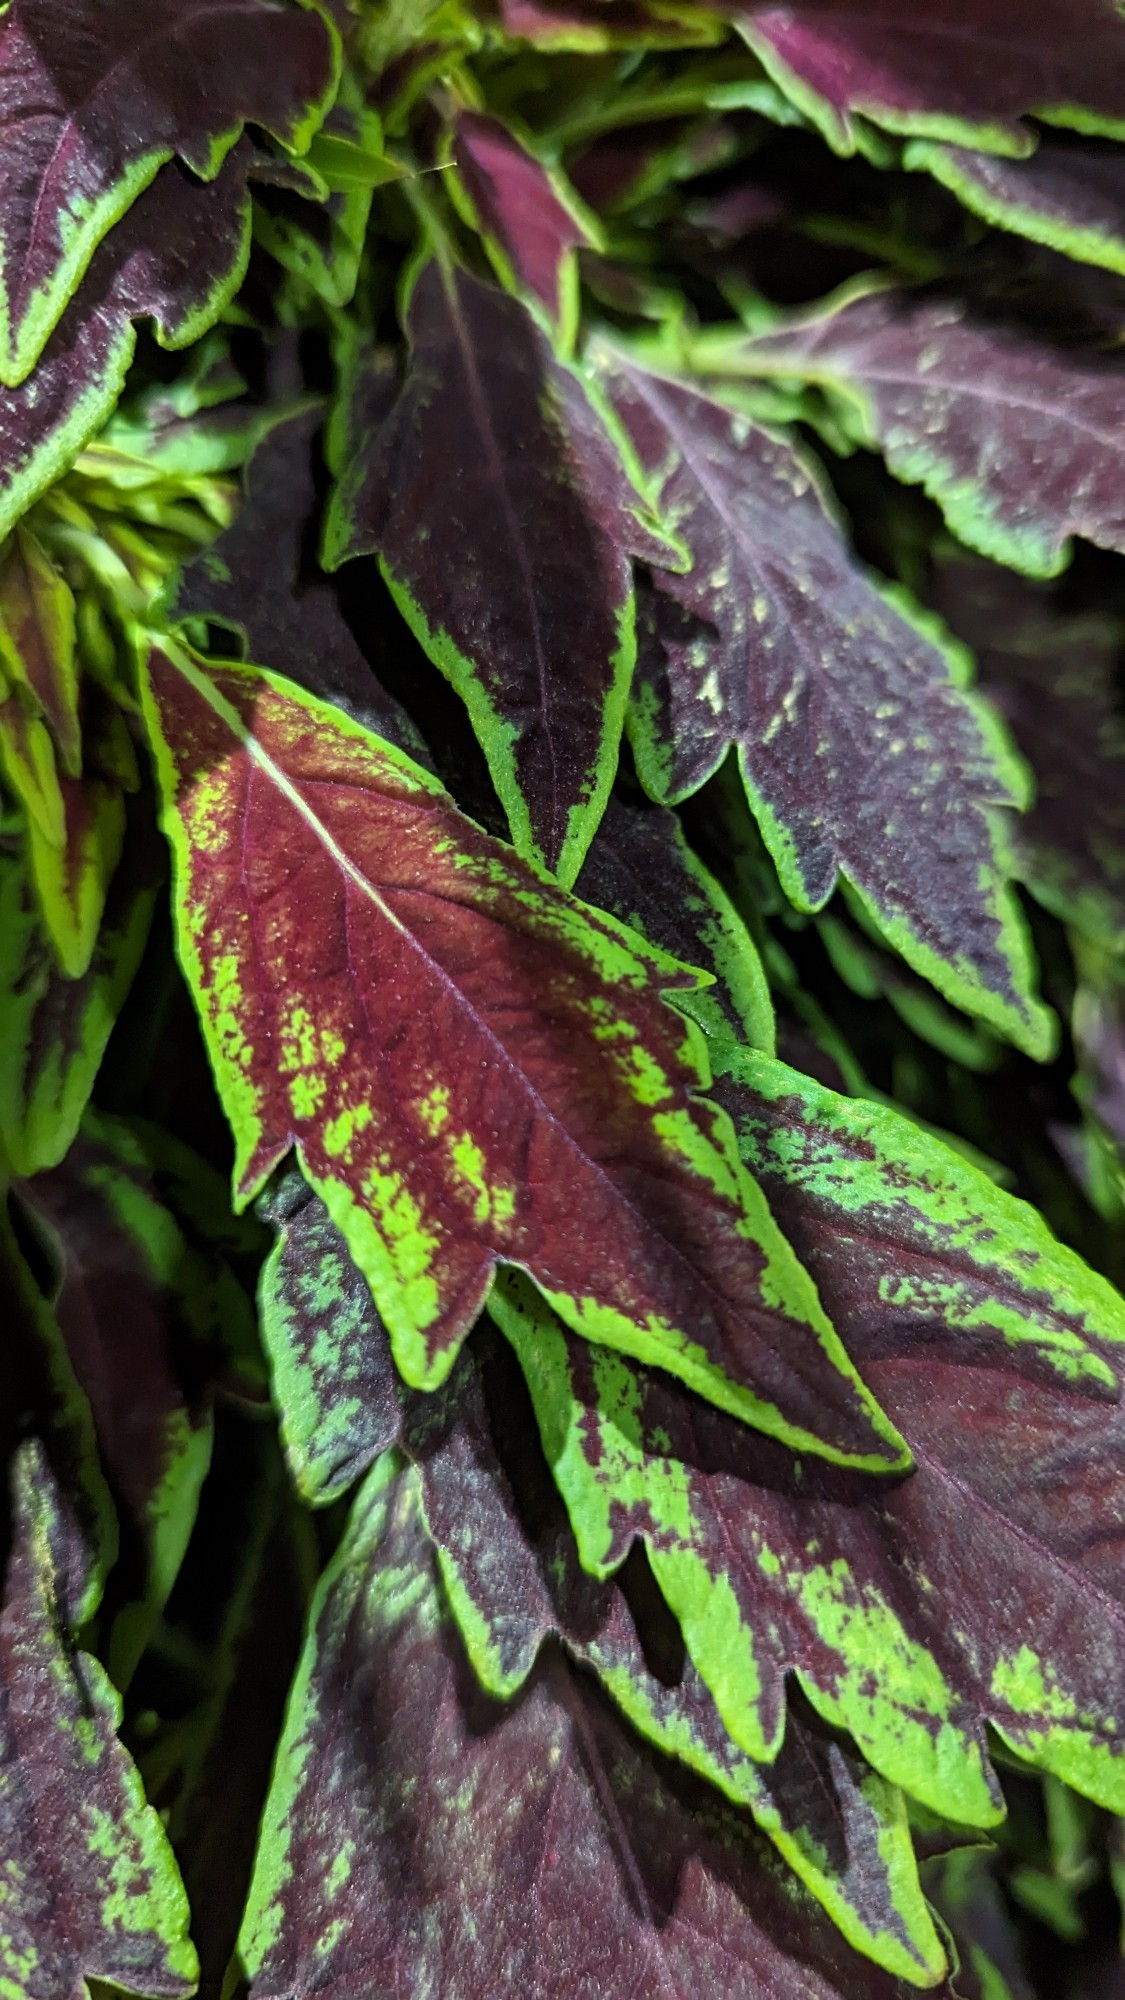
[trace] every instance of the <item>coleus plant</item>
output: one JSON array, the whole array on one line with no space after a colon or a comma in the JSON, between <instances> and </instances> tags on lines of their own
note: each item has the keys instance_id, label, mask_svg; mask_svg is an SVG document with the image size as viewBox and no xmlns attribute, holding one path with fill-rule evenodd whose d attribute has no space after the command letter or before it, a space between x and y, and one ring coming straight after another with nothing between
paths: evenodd
<instances>
[{"instance_id":1,"label":"coleus plant","mask_svg":"<svg viewBox=\"0 0 1125 2000\"><path fill-rule=\"evenodd\" d=\"M205 1993L231 2000L630 2000L636 1993L746 2000L1097 2000L1118 1991L1125 1874L1125 1254L1125 747L1119 680L1125 624L1125 23L1112 0L697 5L697 0L153 0L11 0L0 22L0 1240L6 1308L0 1652L0 1991L10 2000Z\"/></svg>"}]
</instances>

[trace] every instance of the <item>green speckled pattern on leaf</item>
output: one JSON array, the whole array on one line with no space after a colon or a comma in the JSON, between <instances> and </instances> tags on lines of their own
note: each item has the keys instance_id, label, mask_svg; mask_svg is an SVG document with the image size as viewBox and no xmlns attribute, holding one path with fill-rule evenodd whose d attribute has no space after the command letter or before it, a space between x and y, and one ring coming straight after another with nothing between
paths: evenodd
<instances>
[{"instance_id":1,"label":"green speckled pattern on leaf","mask_svg":"<svg viewBox=\"0 0 1125 2000\"><path fill-rule=\"evenodd\" d=\"M735 747L748 797L788 898L801 911L820 910L842 877L852 885L889 942L954 1004L976 1014L1038 1057L1050 1052L1051 1019L1032 991L1035 968L1012 889L1002 808L1021 803L1027 784L992 715L967 688L972 663L906 595L882 584L853 558L814 464L791 444L687 384L652 374L608 348L600 356L608 393L639 455L665 528L689 546L692 566L683 575L657 570L640 598L640 659L630 728L641 778L650 794L672 805L698 791Z\"/></svg>"},{"instance_id":2,"label":"green speckled pattern on leaf","mask_svg":"<svg viewBox=\"0 0 1125 2000\"><path fill-rule=\"evenodd\" d=\"M1033 1213L892 1111L837 1096L761 1056L733 1055L719 1086L751 1163L840 1326L914 1449L917 1469L889 1491L776 1451L617 1355L581 1351L527 1295L498 1294L493 1309L521 1355L551 1463L566 1496L585 1564L606 1575L642 1535L659 1582L733 1737L759 1758L774 1755L783 1727L783 1670L793 1668L820 1713L850 1730L875 1766L936 1810L962 1822L988 1826L1002 1811L983 1732L987 1717L1020 1752L1117 1810L1125 1799L1125 1591L1117 1550L1089 1526L1120 1505L1122 1450L1118 1375L1125 1307L1109 1286L1053 1241Z\"/></svg>"},{"instance_id":3,"label":"green speckled pattern on leaf","mask_svg":"<svg viewBox=\"0 0 1125 2000\"><path fill-rule=\"evenodd\" d=\"M293 1146L372 1288L402 1373L417 1388L437 1387L486 1299L498 1259L524 1267L577 1330L668 1368L739 1415L807 1449L883 1469L903 1464L903 1451L859 1381L735 1150L729 1125L702 1092L708 1079L705 1037L663 997L707 982L608 916L590 909L459 814L434 777L345 717L259 669L205 668L180 651L151 655L147 708L176 863L179 944L236 1142L235 1193L244 1204Z\"/></svg>"},{"instance_id":4,"label":"green speckled pattern on leaf","mask_svg":"<svg viewBox=\"0 0 1125 2000\"><path fill-rule=\"evenodd\" d=\"M354 1507L350 1528L320 1585L267 1807L240 1948L254 2000L269 2000L322 1987L339 2000L364 2000L395 1985L436 2000L492 2000L518 1994L541 2000L597 2000L635 1984L639 1968L651 1967L654 1994L722 1993L725 2000L760 2000L764 1979L780 2000L904 2000L913 1989L855 1954L741 1811L673 1762L645 1748L590 1682L549 1647L515 1701L501 1705L477 1687L446 1610L423 1518L419 1474L391 1452L373 1469Z\"/></svg>"},{"instance_id":5,"label":"green speckled pattern on leaf","mask_svg":"<svg viewBox=\"0 0 1125 2000\"><path fill-rule=\"evenodd\" d=\"M77 1992L84 1974L154 2000L180 2000L194 1991L198 1967L189 1938L186 1897L161 1822L145 1801L137 1771L116 1737L122 1703L99 1663L74 1650L58 1605L52 1547L57 1501L43 1453L28 1446L15 1462L16 1529L0 1626L0 1962L5 2000L55 2000Z\"/></svg>"}]
</instances>

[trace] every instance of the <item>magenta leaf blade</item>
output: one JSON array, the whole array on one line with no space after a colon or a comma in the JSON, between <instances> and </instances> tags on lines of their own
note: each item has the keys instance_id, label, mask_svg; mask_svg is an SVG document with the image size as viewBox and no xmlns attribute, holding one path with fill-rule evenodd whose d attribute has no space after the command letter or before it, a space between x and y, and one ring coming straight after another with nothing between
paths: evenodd
<instances>
[{"instance_id":1,"label":"magenta leaf blade","mask_svg":"<svg viewBox=\"0 0 1125 2000\"><path fill-rule=\"evenodd\" d=\"M153 652L147 710L177 863L181 947L236 1140L235 1193L245 1203L294 1145L374 1291L403 1373L418 1388L439 1384L486 1299L498 1259L526 1268L576 1328L660 1362L746 1417L834 1456L890 1467L902 1459L734 1152L727 1121L699 1093L708 1080L704 1038L660 996L703 980L606 916L590 910L461 816L433 777L341 715L259 670L203 667Z\"/></svg>"}]
</instances>

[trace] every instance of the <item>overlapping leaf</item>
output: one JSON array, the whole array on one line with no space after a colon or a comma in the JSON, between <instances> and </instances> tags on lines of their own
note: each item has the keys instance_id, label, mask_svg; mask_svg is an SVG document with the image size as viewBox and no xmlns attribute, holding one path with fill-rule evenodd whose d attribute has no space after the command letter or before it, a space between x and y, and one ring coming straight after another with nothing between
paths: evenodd
<instances>
[{"instance_id":1,"label":"overlapping leaf","mask_svg":"<svg viewBox=\"0 0 1125 2000\"><path fill-rule=\"evenodd\" d=\"M1125 1637L1120 1549L1103 1524L1118 1517L1125 1468L1118 1372L1125 1308L1113 1290L1053 1241L1033 1213L890 1110L841 1098L765 1057L733 1056L720 1088L748 1159L862 1364L913 1447L917 1468L892 1490L794 1458L606 1351L580 1347L507 1285L492 1308L516 1346L531 1387L549 1459L566 1496L585 1565L605 1575L643 1535L656 1576L733 1737L756 1756L771 1756L782 1737L785 1671L792 1668L821 1715L850 1731L874 1766L936 1810L963 1824L987 1825L1003 1812L983 1733L986 1718L1022 1753L1118 1810L1125 1799L1125 1745L1121 1733Z\"/></svg>"},{"instance_id":2,"label":"overlapping leaf","mask_svg":"<svg viewBox=\"0 0 1125 2000\"><path fill-rule=\"evenodd\" d=\"M901 1463L898 1446L863 1390L749 1179L740 1173L726 1121L696 1091L708 1079L702 1037L659 997L662 988L692 990L704 979L574 899L459 815L438 783L395 749L287 684L254 670L204 671L153 653L148 711L177 861L180 940L237 1147L236 1194L245 1202L294 1144L373 1288L405 1377L420 1388L442 1381L488 1293L498 1258L528 1269L575 1328L665 1365L732 1410L817 1450L879 1466Z\"/></svg>"},{"instance_id":3,"label":"overlapping leaf","mask_svg":"<svg viewBox=\"0 0 1125 2000\"><path fill-rule=\"evenodd\" d=\"M357 84L346 74L344 88L327 115L307 164L283 161L295 185L286 186L282 175L256 206L256 237L282 264L333 308L346 307L355 293L375 185L398 177L401 171L383 155L381 121L364 104Z\"/></svg>"},{"instance_id":4,"label":"overlapping leaf","mask_svg":"<svg viewBox=\"0 0 1125 2000\"><path fill-rule=\"evenodd\" d=\"M266 433L246 469L246 498L232 526L184 569L170 608L173 619L202 618L229 625L240 634L248 657L293 679L313 693L335 703L423 763L429 761L420 737L401 707L382 689L346 623L333 585L308 561L309 529L317 514L315 466L322 414L312 407L281 420Z\"/></svg>"},{"instance_id":5,"label":"overlapping leaf","mask_svg":"<svg viewBox=\"0 0 1125 2000\"><path fill-rule=\"evenodd\" d=\"M722 38L723 23L709 8L689 0L625 0L489 0L506 36L547 50L597 53L618 48L659 47L710 43Z\"/></svg>"},{"instance_id":6,"label":"overlapping leaf","mask_svg":"<svg viewBox=\"0 0 1125 2000\"><path fill-rule=\"evenodd\" d=\"M576 248L591 241L590 225L577 215L573 197L569 204L547 170L497 118L467 110L458 117L452 139L452 155L465 197L502 281L537 298L555 324L572 334L578 306Z\"/></svg>"},{"instance_id":7,"label":"overlapping leaf","mask_svg":"<svg viewBox=\"0 0 1125 2000\"><path fill-rule=\"evenodd\" d=\"M270 6L256 0L151 0L142 19L125 0L12 0L0 31L0 380L14 388L30 373L100 242L174 153L204 179L213 178L246 121L266 128L298 151L309 142L336 83L336 49L327 20L313 8Z\"/></svg>"},{"instance_id":8,"label":"overlapping leaf","mask_svg":"<svg viewBox=\"0 0 1125 2000\"><path fill-rule=\"evenodd\" d=\"M763 1769L734 1748L694 1667L672 1658L655 1672L642 1656L630 1615L615 1589L583 1578L546 1467L530 1442L533 1420L522 1393L487 1342L464 1352L443 1391L426 1397L396 1389L387 1338L366 1287L323 1205L294 1173L267 1200L282 1230L262 1283L263 1327L290 1465L305 1496L322 1502L334 1498L396 1442L419 1468L423 1507L452 1607L481 1684L494 1696L510 1699L527 1678L548 1638L561 1637L572 1657L592 1667L635 1726L660 1748L681 1758L751 1813L857 1946L901 1976L928 1984L942 1957L919 1899L901 1808L892 1791L794 1715L779 1763ZM656 1637L650 1618L645 1632L650 1651Z\"/></svg>"},{"instance_id":9,"label":"overlapping leaf","mask_svg":"<svg viewBox=\"0 0 1125 2000\"><path fill-rule=\"evenodd\" d=\"M1018 798L1021 781L989 716L963 689L968 666L906 607L881 590L852 558L807 464L795 450L725 406L609 355L604 366L608 392L658 490L661 512L692 553L687 575L658 573L648 598L634 733L641 776L654 795L675 802L697 789L736 745L748 794L791 901L805 910L821 908L843 873L904 957L956 1002L982 1015L1037 1054L1050 1042L1045 1016L1030 995L1031 962L1007 882L997 804Z\"/></svg>"},{"instance_id":10,"label":"overlapping leaf","mask_svg":"<svg viewBox=\"0 0 1125 2000\"><path fill-rule=\"evenodd\" d=\"M1019 871L1035 895L1060 917L1116 950L1125 944L1125 735L1118 708L1116 670L1122 647L1122 623L1110 613L1064 614L1046 590L996 567L952 558L938 565L930 596L976 653L985 690L1003 715L1036 780L1033 805L1017 830L1015 849Z\"/></svg>"},{"instance_id":11,"label":"overlapping leaf","mask_svg":"<svg viewBox=\"0 0 1125 2000\"><path fill-rule=\"evenodd\" d=\"M53 1543L59 1528L58 1498L45 1458L36 1446L27 1446L15 1463L15 1526L0 1628L0 1956L11 2000L78 2000L88 1978L101 1979L126 1992L171 2000L194 1992L198 1965L187 1933L188 1909L170 1848L156 1814L146 1805L137 1772L116 1737L122 1702L95 1659L73 1649L65 1605L60 1603Z\"/></svg>"},{"instance_id":12,"label":"overlapping leaf","mask_svg":"<svg viewBox=\"0 0 1125 2000\"><path fill-rule=\"evenodd\" d=\"M396 599L422 643L465 699L519 847L572 882L600 817L613 777L635 651L631 557L674 562L676 554L648 527L617 447L575 374L558 363L534 319L522 303L436 260L424 266L413 287L408 316L412 363L397 403L375 435L361 443L337 490L325 537L329 563L376 549Z\"/></svg>"},{"instance_id":13,"label":"overlapping leaf","mask_svg":"<svg viewBox=\"0 0 1125 2000\"><path fill-rule=\"evenodd\" d=\"M1125 161L1119 151L1098 151L1073 143L1046 141L1027 159L1016 159L927 140L915 140L906 149L905 164L926 169L957 194L963 203L989 222L1014 231L1072 257L1125 274Z\"/></svg>"},{"instance_id":14,"label":"overlapping leaf","mask_svg":"<svg viewBox=\"0 0 1125 2000\"><path fill-rule=\"evenodd\" d=\"M270 1362L274 1393L289 1470L303 1498L317 1505L339 1498L401 1434L401 1406L388 1337L368 1284L323 1203L296 1169L286 1172L260 1199L256 1211L277 1230L277 1241L263 1268L259 1290L261 1336Z\"/></svg>"},{"instance_id":15,"label":"overlapping leaf","mask_svg":"<svg viewBox=\"0 0 1125 2000\"><path fill-rule=\"evenodd\" d=\"M904 9L894 0L801 0L784 8L767 0L738 0L737 17L752 48L842 152L862 143L864 119L896 132L911 132L979 143L1005 153L1028 153L1034 140L1022 120L1028 115L1125 138L1125 36L1114 0L1037 0L1033 11L1017 0L927 0L924 9Z\"/></svg>"},{"instance_id":16,"label":"overlapping leaf","mask_svg":"<svg viewBox=\"0 0 1125 2000\"><path fill-rule=\"evenodd\" d=\"M746 355L750 368L803 378L837 392L841 416L858 440L881 450L897 476L920 485L938 502L958 537L989 556L1035 575L1054 575L1065 565L1073 535L1109 548L1125 549L1125 431L1122 366L1115 358L1051 347L1007 326L973 318L965 303L882 289L859 289L752 343Z\"/></svg>"},{"instance_id":17,"label":"overlapping leaf","mask_svg":"<svg viewBox=\"0 0 1125 2000\"><path fill-rule=\"evenodd\" d=\"M152 317L158 341L171 349L193 342L219 314L242 278L249 247L250 206L246 183L254 162L254 151L245 139L232 151L212 182L204 183L175 161L167 163L94 255L82 281L47 342L32 376L4 395L0 407L0 533L5 533L69 464L114 407L136 345L135 319Z\"/></svg>"},{"instance_id":18,"label":"overlapping leaf","mask_svg":"<svg viewBox=\"0 0 1125 2000\"><path fill-rule=\"evenodd\" d=\"M210 1459L212 1387L221 1350L251 1335L247 1300L222 1262L194 1245L161 1195L142 1133L89 1113L63 1165L26 1183L23 1197L51 1236L60 1272L54 1310L77 1380L90 1403L102 1459L125 1539L115 1588L118 1605L125 1604L114 1633L111 1662L118 1685L124 1684L175 1579L194 1521L199 1489Z\"/></svg>"},{"instance_id":19,"label":"overlapping leaf","mask_svg":"<svg viewBox=\"0 0 1125 2000\"><path fill-rule=\"evenodd\" d=\"M716 983L678 1002L712 1035L743 1040L772 1053L773 1023L768 984L754 943L723 890L691 850L673 813L659 808L645 810L611 797L575 888L584 899L612 913L664 951L711 974Z\"/></svg>"},{"instance_id":20,"label":"overlapping leaf","mask_svg":"<svg viewBox=\"0 0 1125 2000\"><path fill-rule=\"evenodd\" d=\"M150 825L135 811L126 836L123 858L110 884L101 928L83 976L71 980L60 969L44 927L30 877L25 841L12 842L0 856L0 1041L5 1053L0 1069L0 1146L13 1171L26 1176L57 1165L73 1140L112 1029L139 962L163 868L159 844Z\"/></svg>"},{"instance_id":21,"label":"overlapping leaf","mask_svg":"<svg viewBox=\"0 0 1125 2000\"><path fill-rule=\"evenodd\" d=\"M20 523L0 550L0 684L23 696L48 725L62 769L70 778L81 775L81 750L75 646L75 608L73 594L29 527Z\"/></svg>"},{"instance_id":22,"label":"overlapping leaf","mask_svg":"<svg viewBox=\"0 0 1125 2000\"><path fill-rule=\"evenodd\" d=\"M749 2000L767 1990L793 2000L887 2000L912 1990L852 1955L805 1892L775 1863L747 1815L644 1746L563 1656L545 1652L516 1701L502 1707L473 1684L437 1585L418 1475L390 1452L368 1477L342 1547L322 1582L283 1740L240 1948L255 2000L326 1982L344 2000L396 1979L449 2000L517 1991L532 2000L593 2000L642 1976L653 1992L715 1991Z\"/></svg>"}]
</instances>

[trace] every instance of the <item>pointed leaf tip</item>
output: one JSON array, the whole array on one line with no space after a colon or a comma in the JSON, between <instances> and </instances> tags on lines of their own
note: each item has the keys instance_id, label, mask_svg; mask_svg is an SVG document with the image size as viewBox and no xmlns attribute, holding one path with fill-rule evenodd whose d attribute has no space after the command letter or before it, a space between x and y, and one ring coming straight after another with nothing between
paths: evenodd
<instances>
[{"instance_id":1,"label":"pointed leaf tip","mask_svg":"<svg viewBox=\"0 0 1125 2000\"><path fill-rule=\"evenodd\" d=\"M419 1473L390 1452L372 1472L356 1504L347 1535L319 1590L269 1801L240 1949L255 2000L274 2000L328 1979L338 2000L361 2000L397 1980L438 2000L491 2000L517 1993L539 2000L587 2000L636 1988L638 1973L653 1996L718 1991L737 2000L906 2000L915 1989L856 1955L742 1812L689 1772L646 1746L587 1677L554 1649L546 1651L517 1700L502 1706L476 1686L447 1611L426 1529ZM362 1727L364 1755L356 1758L356 1727Z\"/></svg>"},{"instance_id":2,"label":"pointed leaf tip","mask_svg":"<svg viewBox=\"0 0 1125 2000\"><path fill-rule=\"evenodd\" d=\"M147 708L177 867L180 944L237 1144L236 1185L245 1201L294 1144L371 1285L408 1381L435 1387L486 1299L498 1259L526 1267L576 1329L670 1368L706 1396L807 1449L884 1470L904 1464L903 1445L864 1389L735 1153L727 1120L698 1092L708 1079L703 1039L660 995L696 987L699 978L606 916L587 908L461 816L436 781L391 747L287 683L253 669L215 669L153 652Z\"/></svg>"},{"instance_id":3,"label":"pointed leaf tip","mask_svg":"<svg viewBox=\"0 0 1125 2000\"><path fill-rule=\"evenodd\" d=\"M675 554L644 518L644 501L632 484L620 450L576 374L559 362L527 307L464 272L430 262L417 275L407 314L412 358L402 391L385 422L355 453L333 498L325 537L329 564L376 549L400 607L421 642L466 702L519 849L572 882L600 817L614 774L635 653L631 557L667 562Z\"/></svg>"},{"instance_id":4,"label":"pointed leaf tip","mask_svg":"<svg viewBox=\"0 0 1125 2000\"><path fill-rule=\"evenodd\" d=\"M609 352L601 362L609 395L693 560L685 575L655 569L641 602L640 658L631 728L642 778L652 795L674 802L697 790L735 746L749 798L790 900L806 911L824 906L842 874L857 890L881 929L912 966L956 1004L984 1018L1038 1058L1053 1047L1053 1019L1032 993L1033 961L1019 909L1011 889L1000 808L1019 799L1023 780L990 712L963 689L967 662L902 598L879 584L852 556L812 468L796 449L727 406Z\"/></svg>"}]
</instances>

